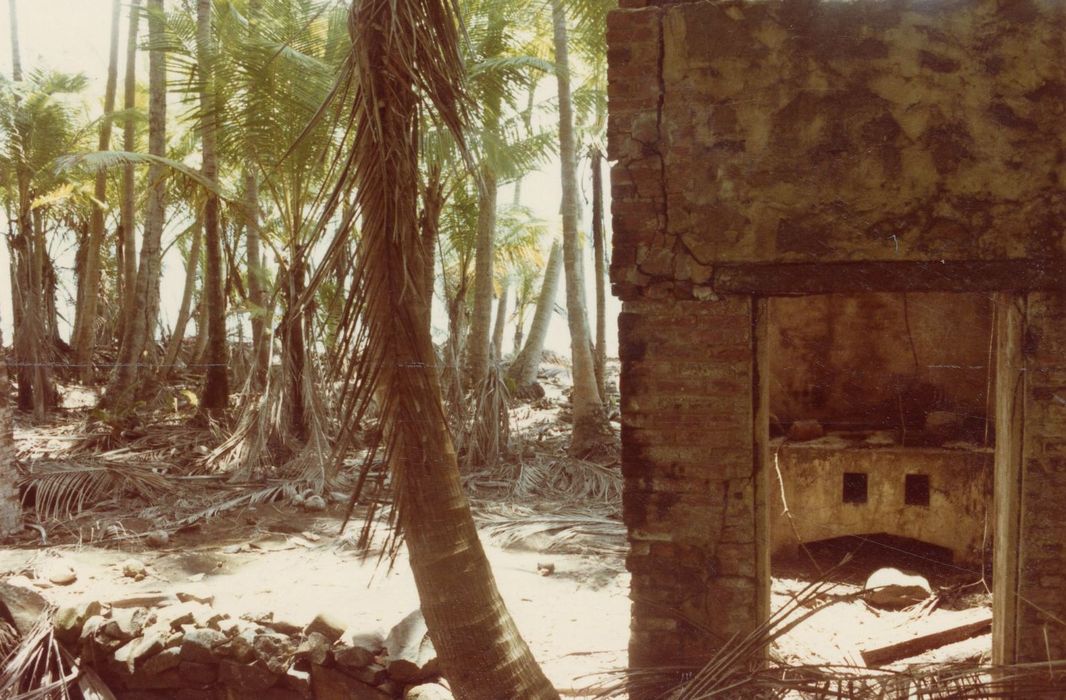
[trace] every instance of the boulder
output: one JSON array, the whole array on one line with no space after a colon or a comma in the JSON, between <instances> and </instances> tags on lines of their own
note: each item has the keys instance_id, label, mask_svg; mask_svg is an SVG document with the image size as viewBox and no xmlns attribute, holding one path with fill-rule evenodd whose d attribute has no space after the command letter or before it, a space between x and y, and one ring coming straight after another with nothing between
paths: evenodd
<instances>
[{"instance_id":1,"label":"boulder","mask_svg":"<svg viewBox=\"0 0 1066 700\"><path fill-rule=\"evenodd\" d=\"M877 570L869 576L865 584L864 598L868 604L875 607L887 609L900 609L920 602L931 596L931 588L926 578L918 575L912 575L906 574L895 568L888 567Z\"/></svg>"},{"instance_id":2,"label":"boulder","mask_svg":"<svg viewBox=\"0 0 1066 700\"><path fill-rule=\"evenodd\" d=\"M254 636L253 650L256 657L270 670L279 675L283 674L288 668L295 650L292 640L284 635L273 633L261 633Z\"/></svg>"},{"instance_id":3,"label":"boulder","mask_svg":"<svg viewBox=\"0 0 1066 700\"><path fill-rule=\"evenodd\" d=\"M428 629L421 610L417 609L408 615L389 632L386 638L386 648L387 652L386 667L390 677L402 683L413 684L440 674L436 653L428 634Z\"/></svg>"},{"instance_id":4,"label":"boulder","mask_svg":"<svg viewBox=\"0 0 1066 700\"><path fill-rule=\"evenodd\" d=\"M257 661L250 664L245 664L229 660L223 660L219 666L219 681L229 687L243 693L256 693L261 692L274 685L278 679L278 674L272 672L263 664Z\"/></svg>"},{"instance_id":5,"label":"boulder","mask_svg":"<svg viewBox=\"0 0 1066 700\"><path fill-rule=\"evenodd\" d=\"M74 583L77 579L77 574L70 564L62 560L53 560L45 565L41 573L44 578L54 585L65 586Z\"/></svg>"},{"instance_id":6,"label":"boulder","mask_svg":"<svg viewBox=\"0 0 1066 700\"><path fill-rule=\"evenodd\" d=\"M295 651L295 658L308 660L311 664L325 665L331 654L331 645L330 640L320 633L316 632L311 632L306 639L302 641Z\"/></svg>"},{"instance_id":7,"label":"boulder","mask_svg":"<svg viewBox=\"0 0 1066 700\"><path fill-rule=\"evenodd\" d=\"M131 558L123 561L120 565L120 567L124 576L136 580L141 580L147 576L147 571L145 565L141 560L135 558Z\"/></svg>"},{"instance_id":8,"label":"boulder","mask_svg":"<svg viewBox=\"0 0 1066 700\"><path fill-rule=\"evenodd\" d=\"M321 666L313 665L311 669L311 681L315 700L391 700L391 696L370 685L365 684L337 670Z\"/></svg>"},{"instance_id":9,"label":"boulder","mask_svg":"<svg viewBox=\"0 0 1066 700\"><path fill-rule=\"evenodd\" d=\"M333 653L337 665L349 668L362 668L375 662L376 658L385 651L385 639L379 632L363 633L355 633L348 631L334 644Z\"/></svg>"},{"instance_id":10,"label":"boulder","mask_svg":"<svg viewBox=\"0 0 1066 700\"><path fill-rule=\"evenodd\" d=\"M53 626L58 639L66 643L71 643L77 640L85 623L89 618L100 614L102 607L101 602L94 600L88 600L60 606L56 611L53 617Z\"/></svg>"},{"instance_id":11,"label":"boulder","mask_svg":"<svg viewBox=\"0 0 1066 700\"><path fill-rule=\"evenodd\" d=\"M102 633L113 639L125 641L139 636L146 625L151 623L154 619L146 608L121 608L112 610L110 618L104 624L101 629Z\"/></svg>"},{"instance_id":12,"label":"boulder","mask_svg":"<svg viewBox=\"0 0 1066 700\"><path fill-rule=\"evenodd\" d=\"M226 641L226 637L218 631L210 629L191 629L185 635L181 647L181 657L183 661L209 664L218 662L218 655L215 650Z\"/></svg>"},{"instance_id":13,"label":"boulder","mask_svg":"<svg viewBox=\"0 0 1066 700\"><path fill-rule=\"evenodd\" d=\"M336 642L344 633L347 627L337 617L328 613L318 613L304 629L304 634L309 635L314 632L321 634L331 643Z\"/></svg>"},{"instance_id":14,"label":"boulder","mask_svg":"<svg viewBox=\"0 0 1066 700\"><path fill-rule=\"evenodd\" d=\"M177 667L181 660L181 650L177 647L165 649L145 660L141 667L144 674L151 675L156 675Z\"/></svg>"},{"instance_id":15,"label":"boulder","mask_svg":"<svg viewBox=\"0 0 1066 700\"><path fill-rule=\"evenodd\" d=\"M29 634L35 626L45 615L49 607L48 602L38 593L5 581L0 581L0 612L14 627L23 636Z\"/></svg>"}]
</instances>

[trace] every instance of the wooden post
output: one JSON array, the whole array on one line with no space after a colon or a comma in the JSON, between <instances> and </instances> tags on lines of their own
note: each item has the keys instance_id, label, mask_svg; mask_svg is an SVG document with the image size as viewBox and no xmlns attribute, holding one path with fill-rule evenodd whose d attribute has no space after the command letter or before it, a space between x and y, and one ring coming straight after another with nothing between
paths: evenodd
<instances>
[{"instance_id":1,"label":"wooden post","mask_svg":"<svg viewBox=\"0 0 1066 700\"><path fill-rule=\"evenodd\" d=\"M752 366L753 454L754 534L756 590L756 619L762 621L768 620L770 613L770 549L769 497L771 460L769 441L770 398L769 393L770 360L769 353L769 298L756 296L752 301L752 339L753 361Z\"/></svg>"},{"instance_id":2,"label":"wooden post","mask_svg":"<svg viewBox=\"0 0 1066 700\"><path fill-rule=\"evenodd\" d=\"M996 339L994 400L995 422L995 473L994 492L995 530L993 568L993 651L992 658L994 665L1015 663L1017 641L1019 524L1021 517L1021 495L1024 406L1026 376L1024 370L1023 345L1026 299L1024 294L1002 292L995 295L995 333Z\"/></svg>"}]
</instances>

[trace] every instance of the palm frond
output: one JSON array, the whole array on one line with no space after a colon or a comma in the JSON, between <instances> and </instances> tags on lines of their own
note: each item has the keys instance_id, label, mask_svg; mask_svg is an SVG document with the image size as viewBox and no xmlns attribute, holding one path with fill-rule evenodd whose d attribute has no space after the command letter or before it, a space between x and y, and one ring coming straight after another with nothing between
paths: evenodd
<instances>
[{"instance_id":1,"label":"palm frond","mask_svg":"<svg viewBox=\"0 0 1066 700\"><path fill-rule=\"evenodd\" d=\"M31 499L39 519L68 518L107 499L127 492L147 500L153 500L173 488L167 478L145 467L110 460L94 460L80 463L52 461L41 461L34 464L29 474L22 479L20 485L23 490L24 500Z\"/></svg>"},{"instance_id":2,"label":"palm frond","mask_svg":"<svg viewBox=\"0 0 1066 700\"><path fill-rule=\"evenodd\" d=\"M63 155L55 159L54 166L56 173L76 169L80 169L90 172L112 169L130 164L157 164L169 169L224 199L231 200L235 199L235 195L228 193L196 170L182 163L168 158L146 153L139 153L115 150Z\"/></svg>"}]
</instances>

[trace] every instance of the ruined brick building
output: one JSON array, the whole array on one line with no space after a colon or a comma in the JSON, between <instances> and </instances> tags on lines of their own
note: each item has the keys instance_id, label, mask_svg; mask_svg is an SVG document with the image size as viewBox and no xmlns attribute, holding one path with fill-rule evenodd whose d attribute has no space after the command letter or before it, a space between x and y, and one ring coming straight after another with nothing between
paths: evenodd
<instances>
[{"instance_id":1,"label":"ruined brick building","mask_svg":"<svg viewBox=\"0 0 1066 700\"><path fill-rule=\"evenodd\" d=\"M779 526L773 463L775 426L811 418L830 428L888 432L891 444L787 445L780 453L809 477L789 487L807 539L883 528L948 547L962 562L974 556L973 530L989 522L994 533L994 661L1005 662L1066 658L1066 374L1066 238L1066 5L1048 0L670 2L624 0L607 22L614 243L611 281L623 304L620 326L626 524L629 530L633 609L630 661L634 666L702 659L733 634L749 630L768 616L770 549L789 545ZM930 417L939 412L962 417L954 429L976 449L958 451L926 440Z\"/></svg>"}]
</instances>

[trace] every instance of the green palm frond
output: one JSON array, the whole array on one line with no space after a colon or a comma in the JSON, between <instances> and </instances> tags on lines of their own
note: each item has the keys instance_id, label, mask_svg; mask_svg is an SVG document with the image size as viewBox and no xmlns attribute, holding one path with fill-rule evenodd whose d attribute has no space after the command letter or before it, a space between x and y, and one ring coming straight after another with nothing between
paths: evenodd
<instances>
[{"instance_id":1,"label":"green palm frond","mask_svg":"<svg viewBox=\"0 0 1066 700\"><path fill-rule=\"evenodd\" d=\"M70 517L104 500L126 493L131 493L149 501L172 489L170 482L164 477L147 468L114 461L97 460L85 463L57 462L38 462L20 484L24 494L24 500L31 499L38 515L41 519Z\"/></svg>"},{"instance_id":2,"label":"green palm frond","mask_svg":"<svg viewBox=\"0 0 1066 700\"><path fill-rule=\"evenodd\" d=\"M92 173L102 170L109 170L129 164L159 164L182 176L192 182L224 199L231 200L235 199L235 195L225 190L208 179L196 170L180 162L167 158L144 153L113 150L61 155L54 160L54 170L59 173L78 169Z\"/></svg>"}]
</instances>

